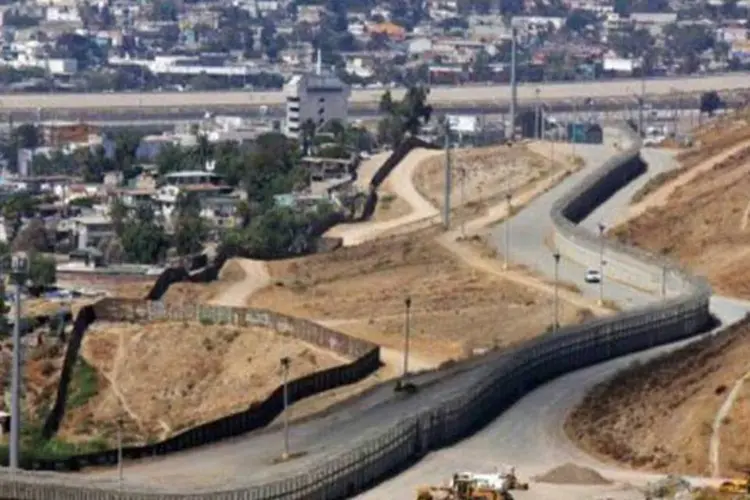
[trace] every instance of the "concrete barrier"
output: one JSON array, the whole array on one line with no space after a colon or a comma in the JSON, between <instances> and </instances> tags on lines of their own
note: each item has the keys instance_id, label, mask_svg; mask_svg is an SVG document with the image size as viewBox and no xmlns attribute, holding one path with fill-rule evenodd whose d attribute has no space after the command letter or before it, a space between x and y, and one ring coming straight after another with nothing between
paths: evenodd
<instances>
[{"instance_id":1,"label":"concrete barrier","mask_svg":"<svg viewBox=\"0 0 750 500\"><path fill-rule=\"evenodd\" d=\"M660 270L667 269L679 284L679 294L656 304L548 333L506 352L487 353L483 362L442 382L439 402L416 414L401 418L386 429L363 430L362 438L349 444L348 449L316 461L316 465L263 484L249 484L244 488L200 494L175 488L168 493L124 492L119 495L113 490L94 489L78 478L56 474L22 474L13 478L5 471L0 472L0 498L38 500L78 499L95 500L122 498L133 500L168 500L180 498L217 500L290 499L329 499L347 498L419 459L426 453L460 440L480 428L521 397L541 384L562 374L622 355L691 336L703 330L710 321L709 304L711 289L705 280L691 276L671 263L634 249L607 240L605 253L611 260L610 272L638 285L642 279L655 282ZM633 145L601 168L555 204L552 213L556 241L567 255L598 259L600 239L575 224L605 199L602 193L613 192L627 182L640 159L640 141L633 137Z\"/></svg>"}]
</instances>

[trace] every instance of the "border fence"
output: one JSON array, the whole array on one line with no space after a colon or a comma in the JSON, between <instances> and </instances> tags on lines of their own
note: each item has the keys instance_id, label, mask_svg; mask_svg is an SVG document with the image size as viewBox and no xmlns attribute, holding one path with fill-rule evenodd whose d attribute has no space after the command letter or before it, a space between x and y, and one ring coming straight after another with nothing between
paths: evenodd
<instances>
[{"instance_id":1,"label":"border fence","mask_svg":"<svg viewBox=\"0 0 750 500\"><path fill-rule=\"evenodd\" d=\"M311 468L261 484L250 484L240 489L210 493L171 492L167 493L124 492L119 497L115 491L94 488L69 476L22 474L13 479L4 470L0 475L0 498L46 500L102 500L116 498L135 500L169 500L181 498L217 500L292 499L334 499L348 497L367 488L426 454L470 435L534 388L559 375L615 357L691 336L703 330L710 321L709 304L711 289L705 280L692 276L670 263L635 249L607 241L605 245L609 264L605 273L638 282L645 277L652 281L667 270L674 284L674 294L655 304L545 334L510 350L504 356L487 356L487 362L473 368L475 377L455 377L441 383L449 388L449 395L416 414L404 417L387 430L350 444L347 450L320 460ZM551 214L555 229L555 240L562 253L573 256L582 253L586 255L599 251L600 239L575 224L595 209L610 194L624 185L643 168L640 152L640 138L632 137L631 146L609 161L556 203Z\"/></svg>"}]
</instances>

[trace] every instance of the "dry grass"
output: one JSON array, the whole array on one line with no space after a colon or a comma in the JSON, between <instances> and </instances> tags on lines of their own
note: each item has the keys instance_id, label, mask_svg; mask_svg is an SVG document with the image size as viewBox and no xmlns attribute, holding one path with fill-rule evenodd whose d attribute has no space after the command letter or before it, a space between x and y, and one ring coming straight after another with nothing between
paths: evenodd
<instances>
[{"instance_id":1,"label":"dry grass","mask_svg":"<svg viewBox=\"0 0 750 500\"><path fill-rule=\"evenodd\" d=\"M750 148L744 148L678 188L668 197L666 205L648 210L634 219L614 229L613 234L619 239L656 252L673 257L708 278L719 293L746 298L750 298L750 269L745 263L750 253L750 226L747 219L750 202Z\"/></svg>"},{"instance_id":2,"label":"dry grass","mask_svg":"<svg viewBox=\"0 0 750 500\"><path fill-rule=\"evenodd\" d=\"M270 273L275 284L256 293L249 301L250 306L276 310L286 314L314 319L344 332L373 341L384 346L401 349L403 340L404 300L409 295L412 299L412 336L415 355L437 361L461 357L470 349L511 344L538 334L549 327L552 309L551 298L498 279L484 275L461 263L449 252L432 240L440 233L435 230L425 230L411 235L391 237L359 246L339 249L331 253L269 263ZM564 322L576 321L576 308L563 306Z\"/></svg>"},{"instance_id":3,"label":"dry grass","mask_svg":"<svg viewBox=\"0 0 750 500\"><path fill-rule=\"evenodd\" d=\"M713 419L734 383L748 371L747 361L750 356L750 321L745 321L724 333L698 342L647 363L634 365L592 390L566 421L566 430L583 448L595 454L633 467L671 473L703 475L709 473L708 451ZM750 464L750 442L745 434L750 419L750 405L747 392L731 414L722 432L722 476L740 475L743 468Z\"/></svg>"},{"instance_id":4,"label":"dry grass","mask_svg":"<svg viewBox=\"0 0 750 500\"><path fill-rule=\"evenodd\" d=\"M264 399L280 384L279 359L284 356L292 357L290 376L294 378L340 364L346 360L291 338L280 336L266 329L200 325L196 323L162 322L145 325L96 322L86 336L81 351L83 357L102 377L99 394L83 405L68 411L59 436L72 442L90 439L93 435L112 443L112 423L119 417L125 417L128 441L140 443L163 438L190 427L245 409L254 402Z\"/></svg>"},{"instance_id":5,"label":"dry grass","mask_svg":"<svg viewBox=\"0 0 750 500\"><path fill-rule=\"evenodd\" d=\"M82 307L92 304L99 299L92 298L83 298L63 301L38 298L34 299L23 300L22 309L23 315L28 317L35 316L50 316L58 313L64 308L70 309L74 317Z\"/></svg>"},{"instance_id":6,"label":"dry grass","mask_svg":"<svg viewBox=\"0 0 750 500\"><path fill-rule=\"evenodd\" d=\"M500 146L459 150L452 152L453 182L451 195L454 205L487 202L502 198L508 192L515 192L520 188L549 175L560 166L552 165L540 155L531 151L522 143L511 148ZM414 177L414 183L421 195L437 207L443 207L445 181L444 176L445 160L443 155L438 155L423 162L418 168Z\"/></svg>"}]
</instances>

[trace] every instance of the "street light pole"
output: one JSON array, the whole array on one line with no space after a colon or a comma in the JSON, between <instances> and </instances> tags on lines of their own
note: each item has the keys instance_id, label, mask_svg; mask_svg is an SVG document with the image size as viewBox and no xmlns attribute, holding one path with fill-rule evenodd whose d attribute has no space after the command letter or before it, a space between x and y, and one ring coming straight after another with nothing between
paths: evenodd
<instances>
[{"instance_id":1,"label":"street light pole","mask_svg":"<svg viewBox=\"0 0 750 500\"><path fill-rule=\"evenodd\" d=\"M28 268L28 257L23 251L13 255L11 259L11 276L15 284L14 301L15 312L14 317L11 395L11 426L9 466L12 472L16 472L19 467L21 420L20 400L21 396L20 392L22 375L21 368L21 344L20 333L21 311L21 292L22 286L25 282Z\"/></svg>"},{"instance_id":2,"label":"street light pole","mask_svg":"<svg viewBox=\"0 0 750 500\"><path fill-rule=\"evenodd\" d=\"M117 446L118 450L117 459L118 481L118 488L120 493L122 493L123 489L124 476L123 471L123 446L122 437L123 419L120 417L118 417L117 422Z\"/></svg>"},{"instance_id":3,"label":"street light pole","mask_svg":"<svg viewBox=\"0 0 750 500\"><path fill-rule=\"evenodd\" d=\"M509 267L510 241L511 237L510 227L512 212L512 196L509 191L506 195L507 207L507 211L505 223L505 241L504 264L504 268L506 271Z\"/></svg>"},{"instance_id":4,"label":"street light pole","mask_svg":"<svg viewBox=\"0 0 750 500\"><path fill-rule=\"evenodd\" d=\"M559 325L559 294L558 290L559 286L559 264L561 255L560 255L559 251L555 251L553 255L554 260L555 264L554 275L554 318L553 331L557 332Z\"/></svg>"},{"instance_id":5,"label":"street light pole","mask_svg":"<svg viewBox=\"0 0 750 500\"><path fill-rule=\"evenodd\" d=\"M288 393L288 379L290 363L291 361L289 357L283 357L280 361L282 369L283 404L283 447L282 460L289 460L289 438Z\"/></svg>"},{"instance_id":6,"label":"street light pole","mask_svg":"<svg viewBox=\"0 0 750 500\"><path fill-rule=\"evenodd\" d=\"M605 227L603 223L600 222L599 225L599 306L604 305L604 231Z\"/></svg>"},{"instance_id":7,"label":"street light pole","mask_svg":"<svg viewBox=\"0 0 750 500\"><path fill-rule=\"evenodd\" d=\"M412 303L411 297L407 297L404 301L405 307L404 330L404 355L403 362L402 387L406 383L408 372L408 363L410 344L410 310Z\"/></svg>"},{"instance_id":8,"label":"street light pole","mask_svg":"<svg viewBox=\"0 0 750 500\"><path fill-rule=\"evenodd\" d=\"M536 99L535 106L535 123L534 136L538 141L541 137L541 133L540 110L540 103L539 99L540 95L540 89L536 87L535 92Z\"/></svg>"}]
</instances>

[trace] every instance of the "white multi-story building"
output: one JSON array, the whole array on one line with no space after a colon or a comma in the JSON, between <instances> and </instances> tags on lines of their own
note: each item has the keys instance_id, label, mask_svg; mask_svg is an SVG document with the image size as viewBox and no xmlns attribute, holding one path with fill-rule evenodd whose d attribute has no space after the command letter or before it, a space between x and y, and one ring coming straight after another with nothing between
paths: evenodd
<instances>
[{"instance_id":1,"label":"white multi-story building","mask_svg":"<svg viewBox=\"0 0 750 500\"><path fill-rule=\"evenodd\" d=\"M350 88L334 75L322 74L319 63L317 73L293 76L285 86L286 104L286 111L285 132L288 137L296 139L300 137L303 124L310 120L318 127L330 120L337 119L346 122L348 115L348 102L350 94Z\"/></svg>"}]
</instances>

